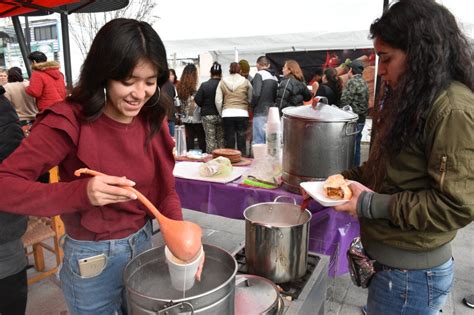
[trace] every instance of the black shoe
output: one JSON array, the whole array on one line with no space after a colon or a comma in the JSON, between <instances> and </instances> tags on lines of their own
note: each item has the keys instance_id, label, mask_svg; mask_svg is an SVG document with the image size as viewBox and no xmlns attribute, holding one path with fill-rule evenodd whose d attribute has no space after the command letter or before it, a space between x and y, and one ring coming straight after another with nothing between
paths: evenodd
<instances>
[{"instance_id":1,"label":"black shoe","mask_svg":"<svg viewBox=\"0 0 474 315\"><path fill-rule=\"evenodd\" d=\"M465 305L471 308L474 308L474 294L470 295L469 295L465 297L464 297L463 301Z\"/></svg>"}]
</instances>

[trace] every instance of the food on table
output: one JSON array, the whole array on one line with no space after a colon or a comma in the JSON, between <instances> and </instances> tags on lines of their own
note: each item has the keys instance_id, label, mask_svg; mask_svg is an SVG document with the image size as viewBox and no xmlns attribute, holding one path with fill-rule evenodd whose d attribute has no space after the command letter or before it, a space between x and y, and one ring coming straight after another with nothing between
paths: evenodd
<instances>
[{"instance_id":1,"label":"food on table","mask_svg":"<svg viewBox=\"0 0 474 315\"><path fill-rule=\"evenodd\" d=\"M350 200L352 197L352 192L349 186L350 182L344 179L343 175L337 174L328 177L323 186L324 193L328 198L338 200Z\"/></svg>"},{"instance_id":2,"label":"food on table","mask_svg":"<svg viewBox=\"0 0 474 315\"><path fill-rule=\"evenodd\" d=\"M232 163L237 163L241 161L241 153L239 150L224 148L220 149L216 149L212 151L213 158L218 158L216 157L222 156L228 158L231 162Z\"/></svg>"},{"instance_id":3,"label":"food on table","mask_svg":"<svg viewBox=\"0 0 474 315\"><path fill-rule=\"evenodd\" d=\"M231 162L228 158L220 156L216 158L200 165L199 170L199 174L204 177L210 177L220 175L225 176L231 174L233 168Z\"/></svg>"}]
</instances>

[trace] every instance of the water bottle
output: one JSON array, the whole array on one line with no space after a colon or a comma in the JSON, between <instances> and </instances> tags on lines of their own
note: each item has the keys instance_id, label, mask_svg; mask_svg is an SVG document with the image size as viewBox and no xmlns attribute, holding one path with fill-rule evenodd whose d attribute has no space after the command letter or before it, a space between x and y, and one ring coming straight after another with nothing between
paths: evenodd
<instances>
[{"instance_id":1,"label":"water bottle","mask_svg":"<svg viewBox=\"0 0 474 315\"><path fill-rule=\"evenodd\" d=\"M280 161L282 153L281 146L281 124L279 115L279 111L277 107L270 107L269 110L266 127L266 135L267 151L269 156L276 158Z\"/></svg>"}]
</instances>

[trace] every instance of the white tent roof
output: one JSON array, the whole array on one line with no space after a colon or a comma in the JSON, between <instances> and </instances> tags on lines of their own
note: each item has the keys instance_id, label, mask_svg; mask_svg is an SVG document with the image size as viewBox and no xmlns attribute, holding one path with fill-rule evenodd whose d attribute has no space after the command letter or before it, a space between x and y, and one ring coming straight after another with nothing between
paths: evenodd
<instances>
[{"instance_id":1,"label":"white tent roof","mask_svg":"<svg viewBox=\"0 0 474 315\"><path fill-rule=\"evenodd\" d=\"M258 56L273 52L298 51L338 49L343 49L366 48L372 47L372 43L368 36L368 30L360 30L362 31L339 32L304 32L288 34L284 34L222 38L210 38L164 41L168 53L169 59L187 59L196 58L201 54L207 52L211 53L215 59L222 63L227 63L234 60L236 50L238 51L239 59L246 58L246 56Z\"/></svg>"}]
</instances>

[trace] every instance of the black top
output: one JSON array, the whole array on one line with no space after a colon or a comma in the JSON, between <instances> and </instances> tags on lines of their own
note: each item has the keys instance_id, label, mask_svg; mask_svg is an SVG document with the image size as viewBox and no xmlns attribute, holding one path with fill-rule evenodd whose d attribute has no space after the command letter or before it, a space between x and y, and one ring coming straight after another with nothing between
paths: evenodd
<instances>
[{"instance_id":1,"label":"black top","mask_svg":"<svg viewBox=\"0 0 474 315\"><path fill-rule=\"evenodd\" d=\"M201 84L194 98L197 105L201 107L201 116L215 115L219 115L215 102L216 92L218 84L219 84L220 78L211 78L211 79Z\"/></svg>"},{"instance_id":2,"label":"black top","mask_svg":"<svg viewBox=\"0 0 474 315\"><path fill-rule=\"evenodd\" d=\"M328 104L331 105L339 105L340 101L340 100L338 97L338 96L331 87L325 84L320 84L318 89L316 93L316 96L323 96L327 98L328 100Z\"/></svg>"},{"instance_id":3,"label":"black top","mask_svg":"<svg viewBox=\"0 0 474 315\"><path fill-rule=\"evenodd\" d=\"M19 119L15 110L11 104L5 96L1 93L0 98L0 163L16 149L20 144L24 136L23 132L19 124ZM6 213L0 211L0 245L16 240L21 238L27 227L27 221L26 216ZM0 246L0 252L2 250Z\"/></svg>"},{"instance_id":4,"label":"black top","mask_svg":"<svg viewBox=\"0 0 474 315\"><path fill-rule=\"evenodd\" d=\"M281 81L278 87L276 100L276 104L280 109L280 115L282 109L291 106L296 106L303 105L303 101L309 101L312 97L312 95L305 83L298 80L291 75L290 76Z\"/></svg>"},{"instance_id":5,"label":"black top","mask_svg":"<svg viewBox=\"0 0 474 315\"><path fill-rule=\"evenodd\" d=\"M161 93L168 95L171 99L172 101L172 107L169 109L168 114L168 121L175 121L176 108L174 102L175 97L177 96L176 94L176 90L174 86L171 82L167 81L168 82L165 82L161 88Z\"/></svg>"}]
</instances>

